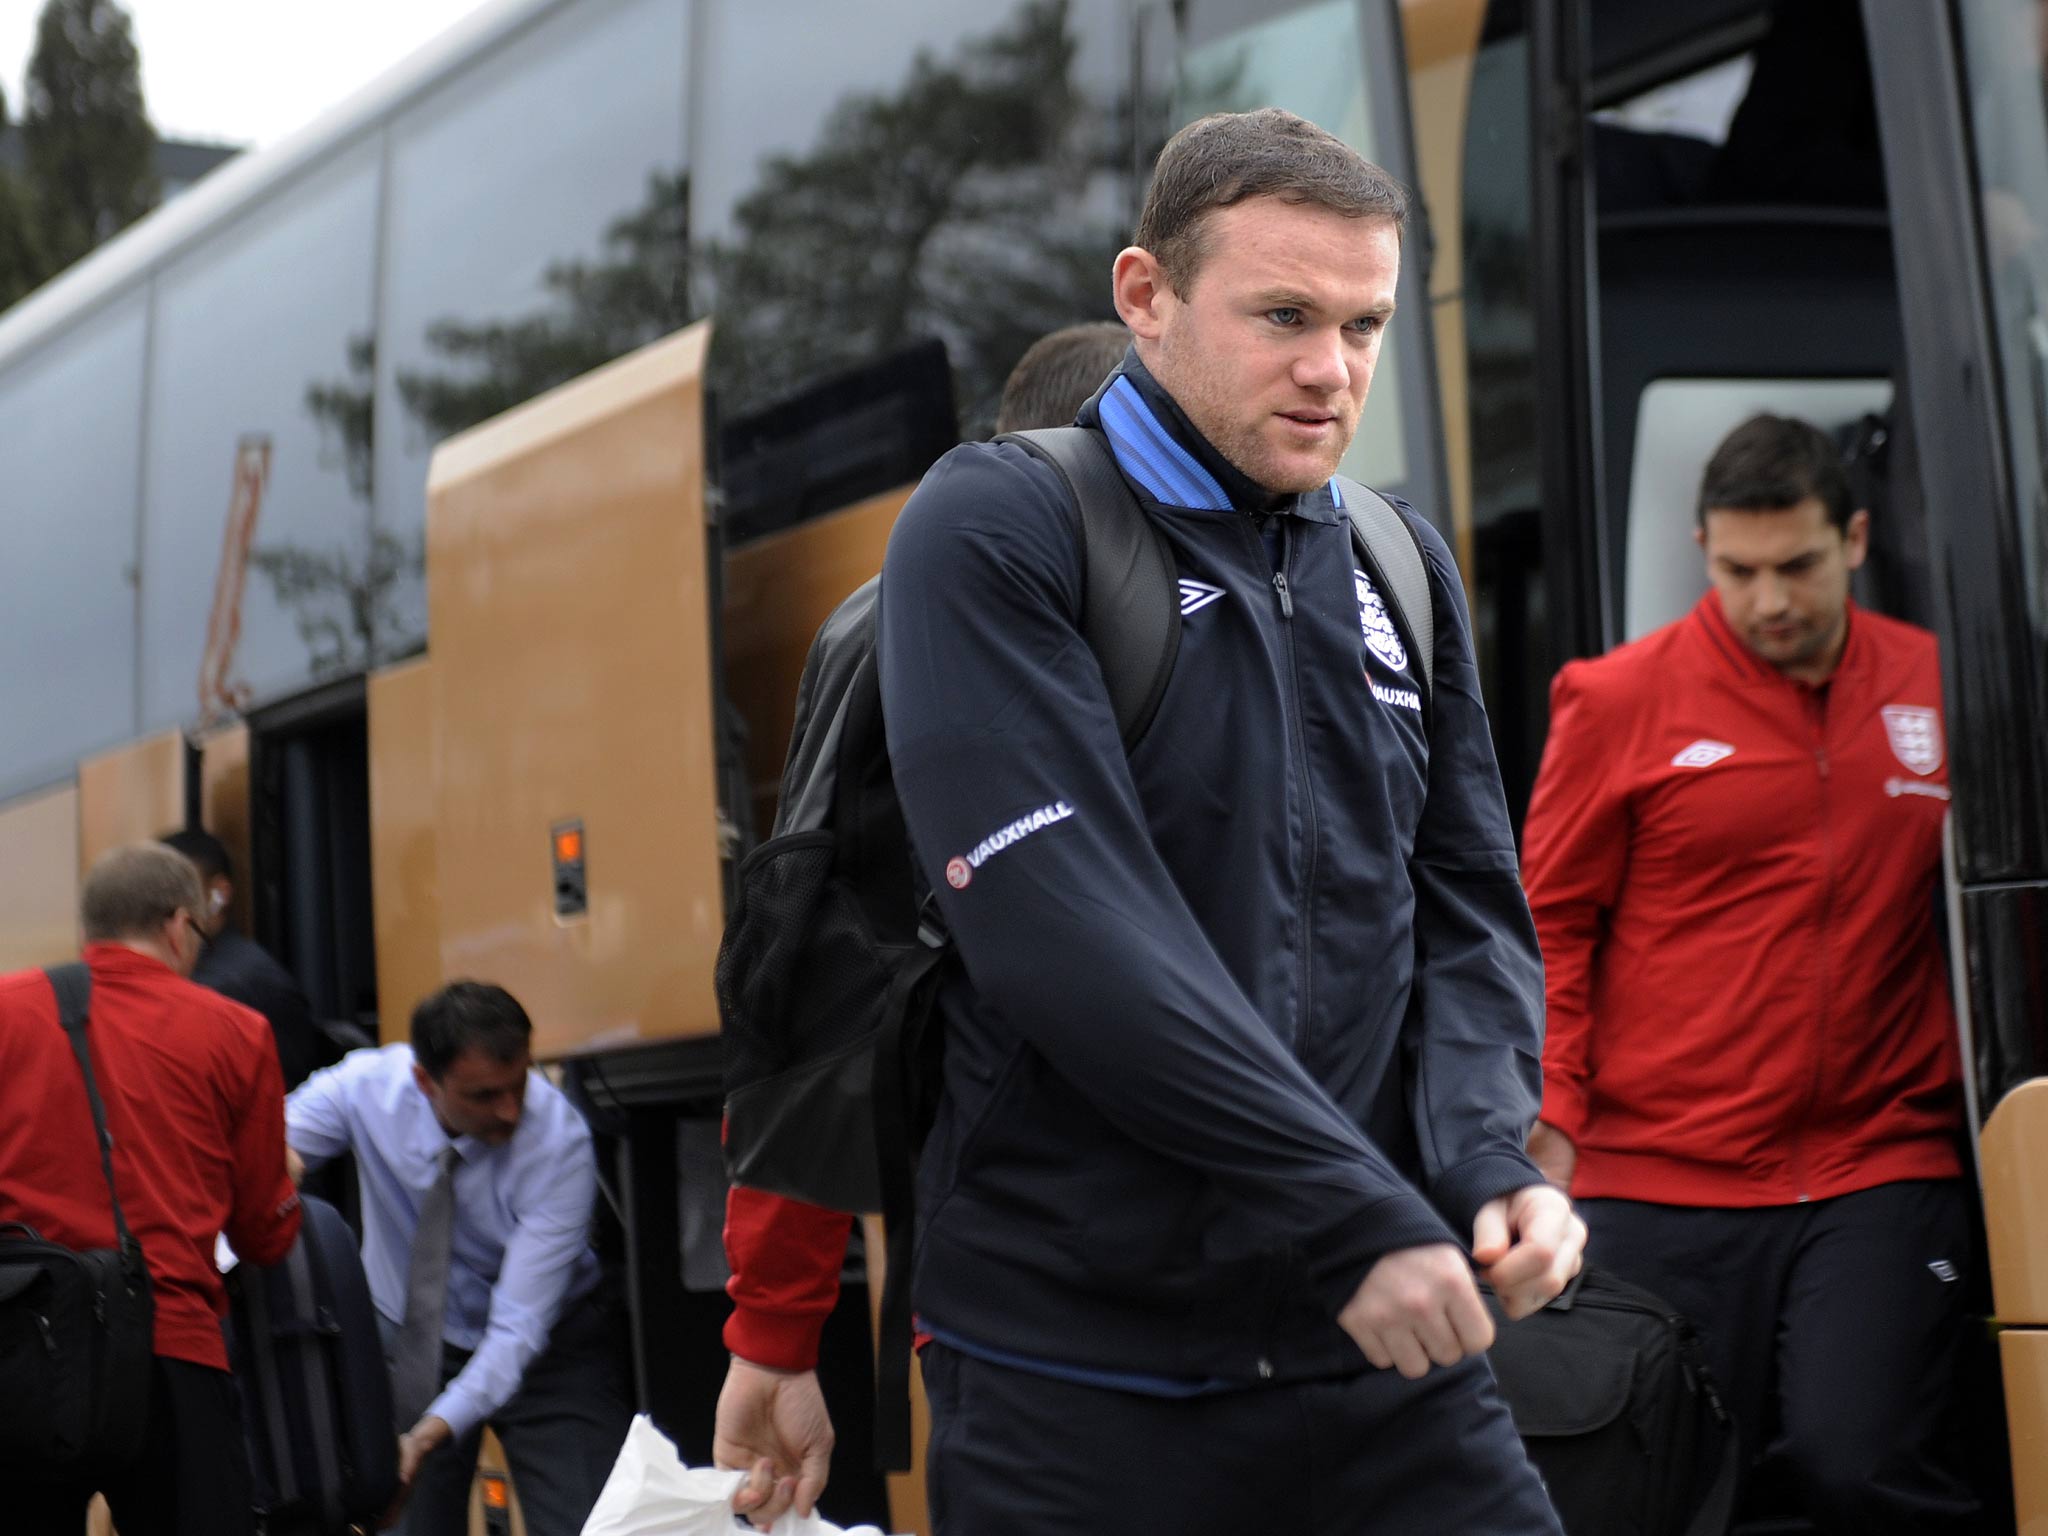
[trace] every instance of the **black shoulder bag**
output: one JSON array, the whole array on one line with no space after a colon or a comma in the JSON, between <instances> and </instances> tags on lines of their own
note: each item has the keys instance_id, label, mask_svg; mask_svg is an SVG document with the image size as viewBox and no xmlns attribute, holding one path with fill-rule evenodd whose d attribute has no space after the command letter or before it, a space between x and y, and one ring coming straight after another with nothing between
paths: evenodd
<instances>
[{"instance_id":1,"label":"black shoulder bag","mask_svg":"<svg viewBox=\"0 0 2048 1536\"><path fill-rule=\"evenodd\" d=\"M31 1468L50 1482L103 1475L135 1459L143 1442L153 1363L153 1297L142 1250L127 1225L113 1180L110 1136L85 1037L91 984L86 966L74 963L45 970L86 1086L118 1236L117 1248L78 1251L47 1240L25 1223L0 1223L0 1465Z\"/></svg>"}]
</instances>

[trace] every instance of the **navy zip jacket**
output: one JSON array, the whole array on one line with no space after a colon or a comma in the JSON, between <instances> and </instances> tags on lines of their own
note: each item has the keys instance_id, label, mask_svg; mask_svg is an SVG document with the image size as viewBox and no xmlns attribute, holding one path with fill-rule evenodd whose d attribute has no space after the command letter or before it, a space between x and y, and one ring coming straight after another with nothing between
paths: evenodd
<instances>
[{"instance_id":1,"label":"navy zip jacket","mask_svg":"<svg viewBox=\"0 0 2048 1536\"><path fill-rule=\"evenodd\" d=\"M1460 582L1442 538L1404 506L1424 548L1436 609L1436 674L1425 738L1420 664L1389 631L1329 489L1274 502L1204 442L1132 354L1080 417L1107 430L1131 488L1173 547L1181 578L1181 649L1155 721L1127 758L1097 662L1077 626L1084 582L1076 515L1055 472L1012 444L956 447L928 474L895 526L884 568L878 658L892 769L910 832L960 954L937 999L947 1043L941 1107L920 1167L914 1302L937 1335L1046 1365L1215 1385L1357 1372L1367 1362L1334 1320L1379 1254L1424 1243L1468 1243L1481 1204L1541 1179L1521 1150L1540 1094L1543 977L1479 690Z\"/></svg>"}]
</instances>

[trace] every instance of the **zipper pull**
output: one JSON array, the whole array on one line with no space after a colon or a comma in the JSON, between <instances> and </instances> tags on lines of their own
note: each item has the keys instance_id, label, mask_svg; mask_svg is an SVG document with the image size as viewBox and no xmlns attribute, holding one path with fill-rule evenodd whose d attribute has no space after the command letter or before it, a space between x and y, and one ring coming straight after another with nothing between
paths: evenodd
<instances>
[{"instance_id":1,"label":"zipper pull","mask_svg":"<svg viewBox=\"0 0 2048 1536\"><path fill-rule=\"evenodd\" d=\"M1291 620L1294 610L1289 586L1284 572L1276 571L1273 577L1273 584L1279 599L1282 614L1284 618Z\"/></svg>"}]
</instances>

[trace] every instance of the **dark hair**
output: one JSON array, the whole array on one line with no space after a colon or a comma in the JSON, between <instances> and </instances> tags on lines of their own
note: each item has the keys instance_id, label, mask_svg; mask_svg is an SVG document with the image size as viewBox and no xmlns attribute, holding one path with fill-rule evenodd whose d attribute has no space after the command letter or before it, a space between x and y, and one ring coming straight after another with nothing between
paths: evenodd
<instances>
[{"instance_id":1,"label":"dark hair","mask_svg":"<svg viewBox=\"0 0 2048 1536\"><path fill-rule=\"evenodd\" d=\"M1401 184L1329 132L1277 107L1245 113L1207 115L1178 130L1161 151L1133 241L1154 256L1174 290L1184 296L1206 254L1205 233L1210 212L1259 196L1328 209L1350 218L1387 220L1399 232L1405 224L1409 198Z\"/></svg>"},{"instance_id":2,"label":"dark hair","mask_svg":"<svg viewBox=\"0 0 2048 1536\"><path fill-rule=\"evenodd\" d=\"M1794 418L1759 413L1735 428L1715 449L1703 472L1697 510L1698 525L1704 527L1709 510L1774 511L1789 509L1812 496L1822 500L1829 522L1844 532L1855 508L1849 482L1841 457L1830 438L1813 424Z\"/></svg>"},{"instance_id":3,"label":"dark hair","mask_svg":"<svg viewBox=\"0 0 2048 1536\"><path fill-rule=\"evenodd\" d=\"M203 880L209 881L222 876L232 882L234 878L234 866L227 848L216 836L201 829L189 828L165 834L160 840L162 844L177 851L197 867Z\"/></svg>"},{"instance_id":4,"label":"dark hair","mask_svg":"<svg viewBox=\"0 0 2048 1536\"><path fill-rule=\"evenodd\" d=\"M140 939L150 936L180 910L196 915L201 909L203 894L199 875L191 860L175 851L152 843L136 843L114 848L98 858L84 881L80 901L81 926L87 943Z\"/></svg>"},{"instance_id":5,"label":"dark hair","mask_svg":"<svg viewBox=\"0 0 2048 1536\"><path fill-rule=\"evenodd\" d=\"M1108 321L1069 325L1038 339L1023 355L1006 380L995 426L998 433L1071 425L1080 408L1118 365L1130 341L1130 333L1121 322Z\"/></svg>"},{"instance_id":6,"label":"dark hair","mask_svg":"<svg viewBox=\"0 0 2048 1536\"><path fill-rule=\"evenodd\" d=\"M501 986L462 979L442 987L418 1003L411 1018L411 1039L415 1060L437 1081L460 1056L476 1049L500 1064L514 1061L529 1049L532 1029L530 1018L515 998Z\"/></svg>"}]
</instances>

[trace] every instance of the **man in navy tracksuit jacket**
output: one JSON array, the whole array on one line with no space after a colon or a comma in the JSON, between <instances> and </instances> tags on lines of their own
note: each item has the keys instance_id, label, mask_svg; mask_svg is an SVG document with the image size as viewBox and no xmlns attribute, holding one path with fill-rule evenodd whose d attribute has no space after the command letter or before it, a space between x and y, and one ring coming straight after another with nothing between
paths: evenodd
<instances>
[{"instance_id":1,"label":"man in navy tracksuit jacket","mask_svg":"<svg viewBox=\"0 0 2048 1536\"><path fill-rule=\"evenodd\" d=\"M931 1511L942 1533L1089 1531L1555 1532L1558 1528L1480 1357L1492 1334L1471 1279L1475 1262L1520 1316L1552 1297L1576 1269L1584 1229L1521 1151L1538 1104L1543 980L1480 696L1459 580L1441 537L1404 508L1425 549L1437 627L1433 689L1360 563L1328 477L1354 432L1396 286L1401 192L1320 129L1271 111L1192 124L1164 152L1136 245L1118 258L1115 295L1136 346L1080 418L1106 432L1129 484L1176 554L1183 616L1179 655L1153 725L1127 756L1079 616L1084 580L1074 511L1055 472L1012 444L963 446L935 466L901 517L884 565L879 653L892 768L913 840L963 962L938 999L946 1037L944 1096L921 1166L914 1299L926 1333ZM762 1512L786 1500L810 1424L802 1376L749 1379L736 1362L720 1431L754 1414Z\"/></svg>"}]
</instances>

